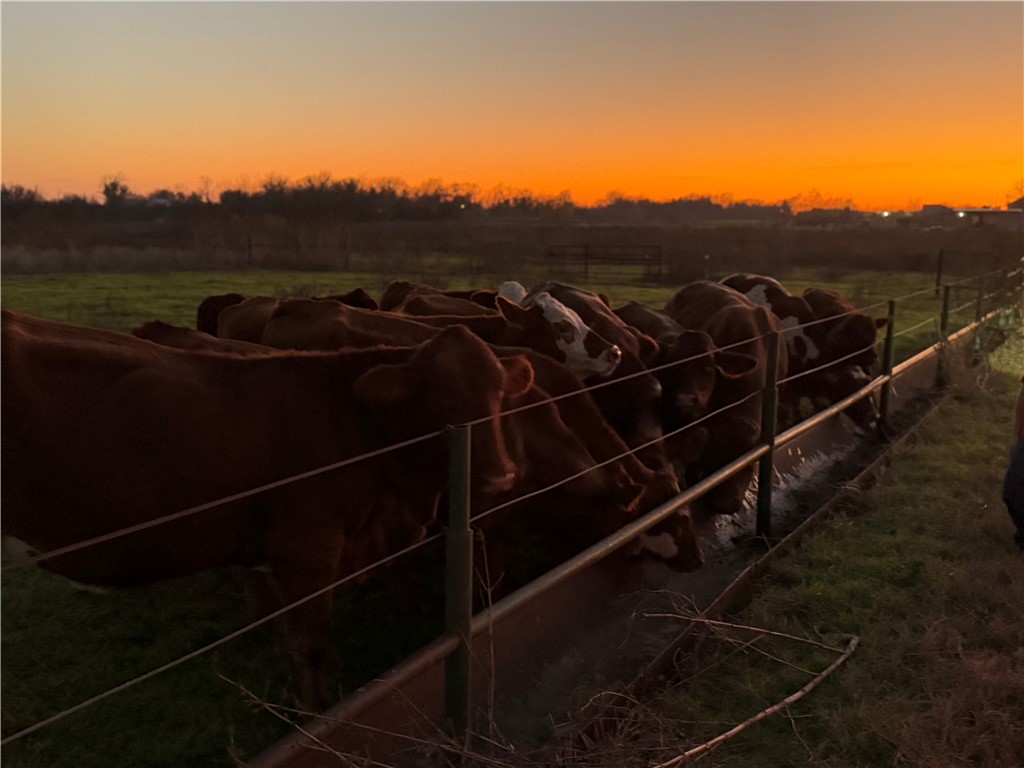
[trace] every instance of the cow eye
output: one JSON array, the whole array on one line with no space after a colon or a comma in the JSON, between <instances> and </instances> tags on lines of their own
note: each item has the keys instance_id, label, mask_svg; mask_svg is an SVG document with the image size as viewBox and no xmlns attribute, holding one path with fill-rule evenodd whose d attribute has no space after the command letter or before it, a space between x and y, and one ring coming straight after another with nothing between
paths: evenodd
<instances>
[{"instance_id":1,"label":"cow eye","mask_svg":"<svg viewBox=\"0 0 1024 768\"><path fill-rule=\"evenodd\" d=\"M553 324L559 338L566 342L571 343L575 341L576 331L575 327L569 321L559 321Z\"/></svg>"}]
</instances>

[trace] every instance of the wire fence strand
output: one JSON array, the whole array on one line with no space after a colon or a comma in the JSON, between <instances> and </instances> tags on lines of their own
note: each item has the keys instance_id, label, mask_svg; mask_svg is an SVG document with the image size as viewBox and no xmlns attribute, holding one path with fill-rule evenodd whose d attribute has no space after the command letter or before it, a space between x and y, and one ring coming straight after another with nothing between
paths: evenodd
<instances>
[{"instance_id":1,"label":"wire fence strand","mask_svg":"<svg viewBox=\"0 0 1024 768\"><path fill-rule=\"evenodd\" d=\"M44 552L3 565L0 571L4 572L32 565L93 546L185 518L210 509L243 500L262 493L299 482L401 449L445 434L442 429L436 432L414 438L354 457L266 484L254 488L170 514L62 547Z\"/></svg>"},{"instance_id":2,"label":"wire fence strand","mask_svg":"<svg viewBox=\"0 0 1024 768\"><path fill-rule=\"evenodd\" d=\"M210 652L270 622L295 608L332 591L356 579L369 574L381 567L443 538L443 534L437 534L413 544L311 593L189 653L100 693L0 740L1 747L40 730L84 709Z\"/></svg>"}]
</instances>

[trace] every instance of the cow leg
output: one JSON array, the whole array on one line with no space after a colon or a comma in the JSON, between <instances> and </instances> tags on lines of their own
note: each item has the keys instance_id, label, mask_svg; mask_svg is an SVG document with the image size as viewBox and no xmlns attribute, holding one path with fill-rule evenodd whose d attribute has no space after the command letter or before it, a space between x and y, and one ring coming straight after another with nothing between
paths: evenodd
<instances>
[{"instance_id":1,"label":"cow leg","mask_svg":"<svg viewBox=\"0 0 1024 768\"><path fill-rule=\"evenodd\" d=\"M333 590L328 590L282 615L277 625L281 642L289 658L292 682L291 687L300 707L316 712L325 708L337 698L331 695L331 683L337 670L335 654L331 644L331 611ZM340 541L333 545L322 540L305 550L305 558L283 557L271 562L270 583L280 606L290 605L326 587L335 580L341 551ZM309 552L316 552L318 556L310 557Z\"/></svg>"}]
</instances>

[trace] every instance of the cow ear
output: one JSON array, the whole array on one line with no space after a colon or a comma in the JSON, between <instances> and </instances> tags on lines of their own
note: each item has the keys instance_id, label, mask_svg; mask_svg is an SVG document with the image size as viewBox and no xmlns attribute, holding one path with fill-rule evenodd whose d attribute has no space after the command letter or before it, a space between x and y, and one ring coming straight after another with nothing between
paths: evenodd
<instances>
[{"instance_id":1,"label":"cow ear","mask_svg":"<svg viewBox=\"0 0 1024 768\"><path fill-rule=\"evenodd\" d=\"M516 397L525 393L534 384L534 369L525 356L518 355L511 358L503 358L499 360L505 369L505 391L508 396Z\"/></svg>"},{"instance_id":2,"label":"cow ear","mask_svg":"<svg viewBox=\"0 0 1024 768\"><path fill-rule=\"evenodd\" d=\"M381 365L371 369L358 378L353 386L354 395L365 403L382 406L394 406L412 398L421 387L417 377L412 372L410 366L401 364Z\"/></svg>"},{"instance_id":3,"label":"cow ear","mask_svg":"<svg viewBox=\"0 0 1024 768\"><path fill-rule=\"evenodd\" d=\"M888 317L879 317L874 320L876 329L882 329L888 327Z\"/></svg>"},{"instance_id":4,"label":"cow ear","mask_svg":"<svg viewBox=\"0 0 1024 768\"><path fill-rule=\"evenodd\" d=\"M495 307L505 318L509 323L515 323L522 320L526 312L521 306L500 295L495 295Z\"/></svg>"},{"instance_id":5,"label":"cow ear","mask_svg":"<svg viewBox=\"0 0 1024 768\"><path fill-rule=\"evenodd\" d=\"M751 355L729 351L717 351L714 356L715 365L717 374L725 379L736 380L748 375L754 371L758 363L757 358Z\"/></svg>"},{"instance_id":6,"label":"cow ear","mask_svg":"<svg viewBox=\"0 0 1024 768\"><path fill-rule=\"evenodd\" d=\"M471 300L487 308L496 309L496 303L498 296L496 291L485 289L480 289L473 292L470 297Z\"/></svg>"}]
</instances>

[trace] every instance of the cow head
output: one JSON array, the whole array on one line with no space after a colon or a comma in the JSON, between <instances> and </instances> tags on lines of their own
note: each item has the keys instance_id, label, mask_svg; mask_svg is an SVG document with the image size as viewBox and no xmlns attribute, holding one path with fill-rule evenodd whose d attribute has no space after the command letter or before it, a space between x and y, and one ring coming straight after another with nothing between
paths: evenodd
<instances>
[{"instance_id":1,"label":"cow head","mask_svg":"<svg viewBox=\"0 0 1024 768\"><path fill-rule=\"evenodd\" d=\"M507 300L500 295L496 298L496 306L511 325L517 326L529 343L518 342L561 362L578 375L585 377L594 375L606 376L615 371L622 358L622 353L619 347L610 343L589 328L574 311L565 306L545 292L539 295L531 307L525 308Z\"/></svg>"},{"instance_id":2,"label":"cow head","mask_svg":"<svg viewBox=\"0 0 1024 768\"><path fill-rule=\"evenodd\" d=\"M657 374L663 388L661 414L666 431L672 431L707 414L716 380L738 380L753 373L757 365L757 359L750 355L729 350L717 350L710 336L704 332L687 330L673 337L667 337L661 345L661 352L655 361L660 369Z\"/></svg>"},{"instance_id":3,"label":"cow head","mask_svg":"<svg viewBox=\"0 0 1024 768\"><path fill-rule=\"evenodd\" d=\"M824 371L812 382L816 390L811 400L816 410L822 410L864 388L873 378L860 367L860 365L848 365L834 366ZM879 413L873 397L865 397L844 411L860 429L873 430L877 425Z\"/></svg>"},{"instance_id":4,"label":"cow head","mask_svg":"<svg viewBox=\"0 0 1024 768\"><path fill-rule=\"evenodd\" d=\"M520 472L523 482L515 490L517 496L574 478L562 486L562 491L577 500L607 500L625 506L634 501L644 489L632 482L620 465L612 464L598 467L595 459L577 435L563 420L558 408L550 399L550 395L538 386L532 386L523 394L507 398L507 410L512 411L507 418L504 433L509 452ZM620 518L617 528L625 522Z\"/></svg>"},{"instance_id":5,"label":"cow head","mask_svg":"<svg viewBox=\"0 0 1024 768\"><path fill-rule=\"evenodd\" d=\"M207 297L202 301L197 309L196 329L212 336L217 335L218 317L223 309L241 303L246 299L243 295L235 293Z\"/></svg>"},{"instance_id":6,"label":"cow head","mask_svg":"<svg viewBox=\"0 0 1024 768\"><path fill-rule=\"evenodd\" d=\"M642 557L663 563L671 569L678 572L690 572L699 568L704 562L704 555L699 542L699 533L689 510L683 510L672 515L638 536L628 551L632 555Z\"/></svg>"},{"instance_id":7,"label":"cow head","mask_svg":"<svg viewBox=\"0 0 1024 768\"><path fill-rule=\"evenodd\" d=\"M516 468L507 451L501 414L506 399L526 392L533 383L533 369L525 357L520 356L499 360L482 341L462 326L452 326L433 339L420 345L408 362L378 366L363 374L354 384L354 395L372 407L386 410L391 421L402 423L406 432L429 433L445 426L474 422L471 441L474 493L491 495L509 490L516 481Z\"/></svg>"},{"instance_id":8,"label":"cow head","mask_svg":"<svg viewBox=\"0 0 1024 768\"><path fill-rule=\"evenodd\" d=\"M875 319L865 314L857 313L838 319L835 324L828 323L824 344L830 360L856 354L847 361L854 365L858 365L866 371L872 371L877 361L876 338L878 329L886 326L887 318Z\"/></svg>"}]
</instances>

